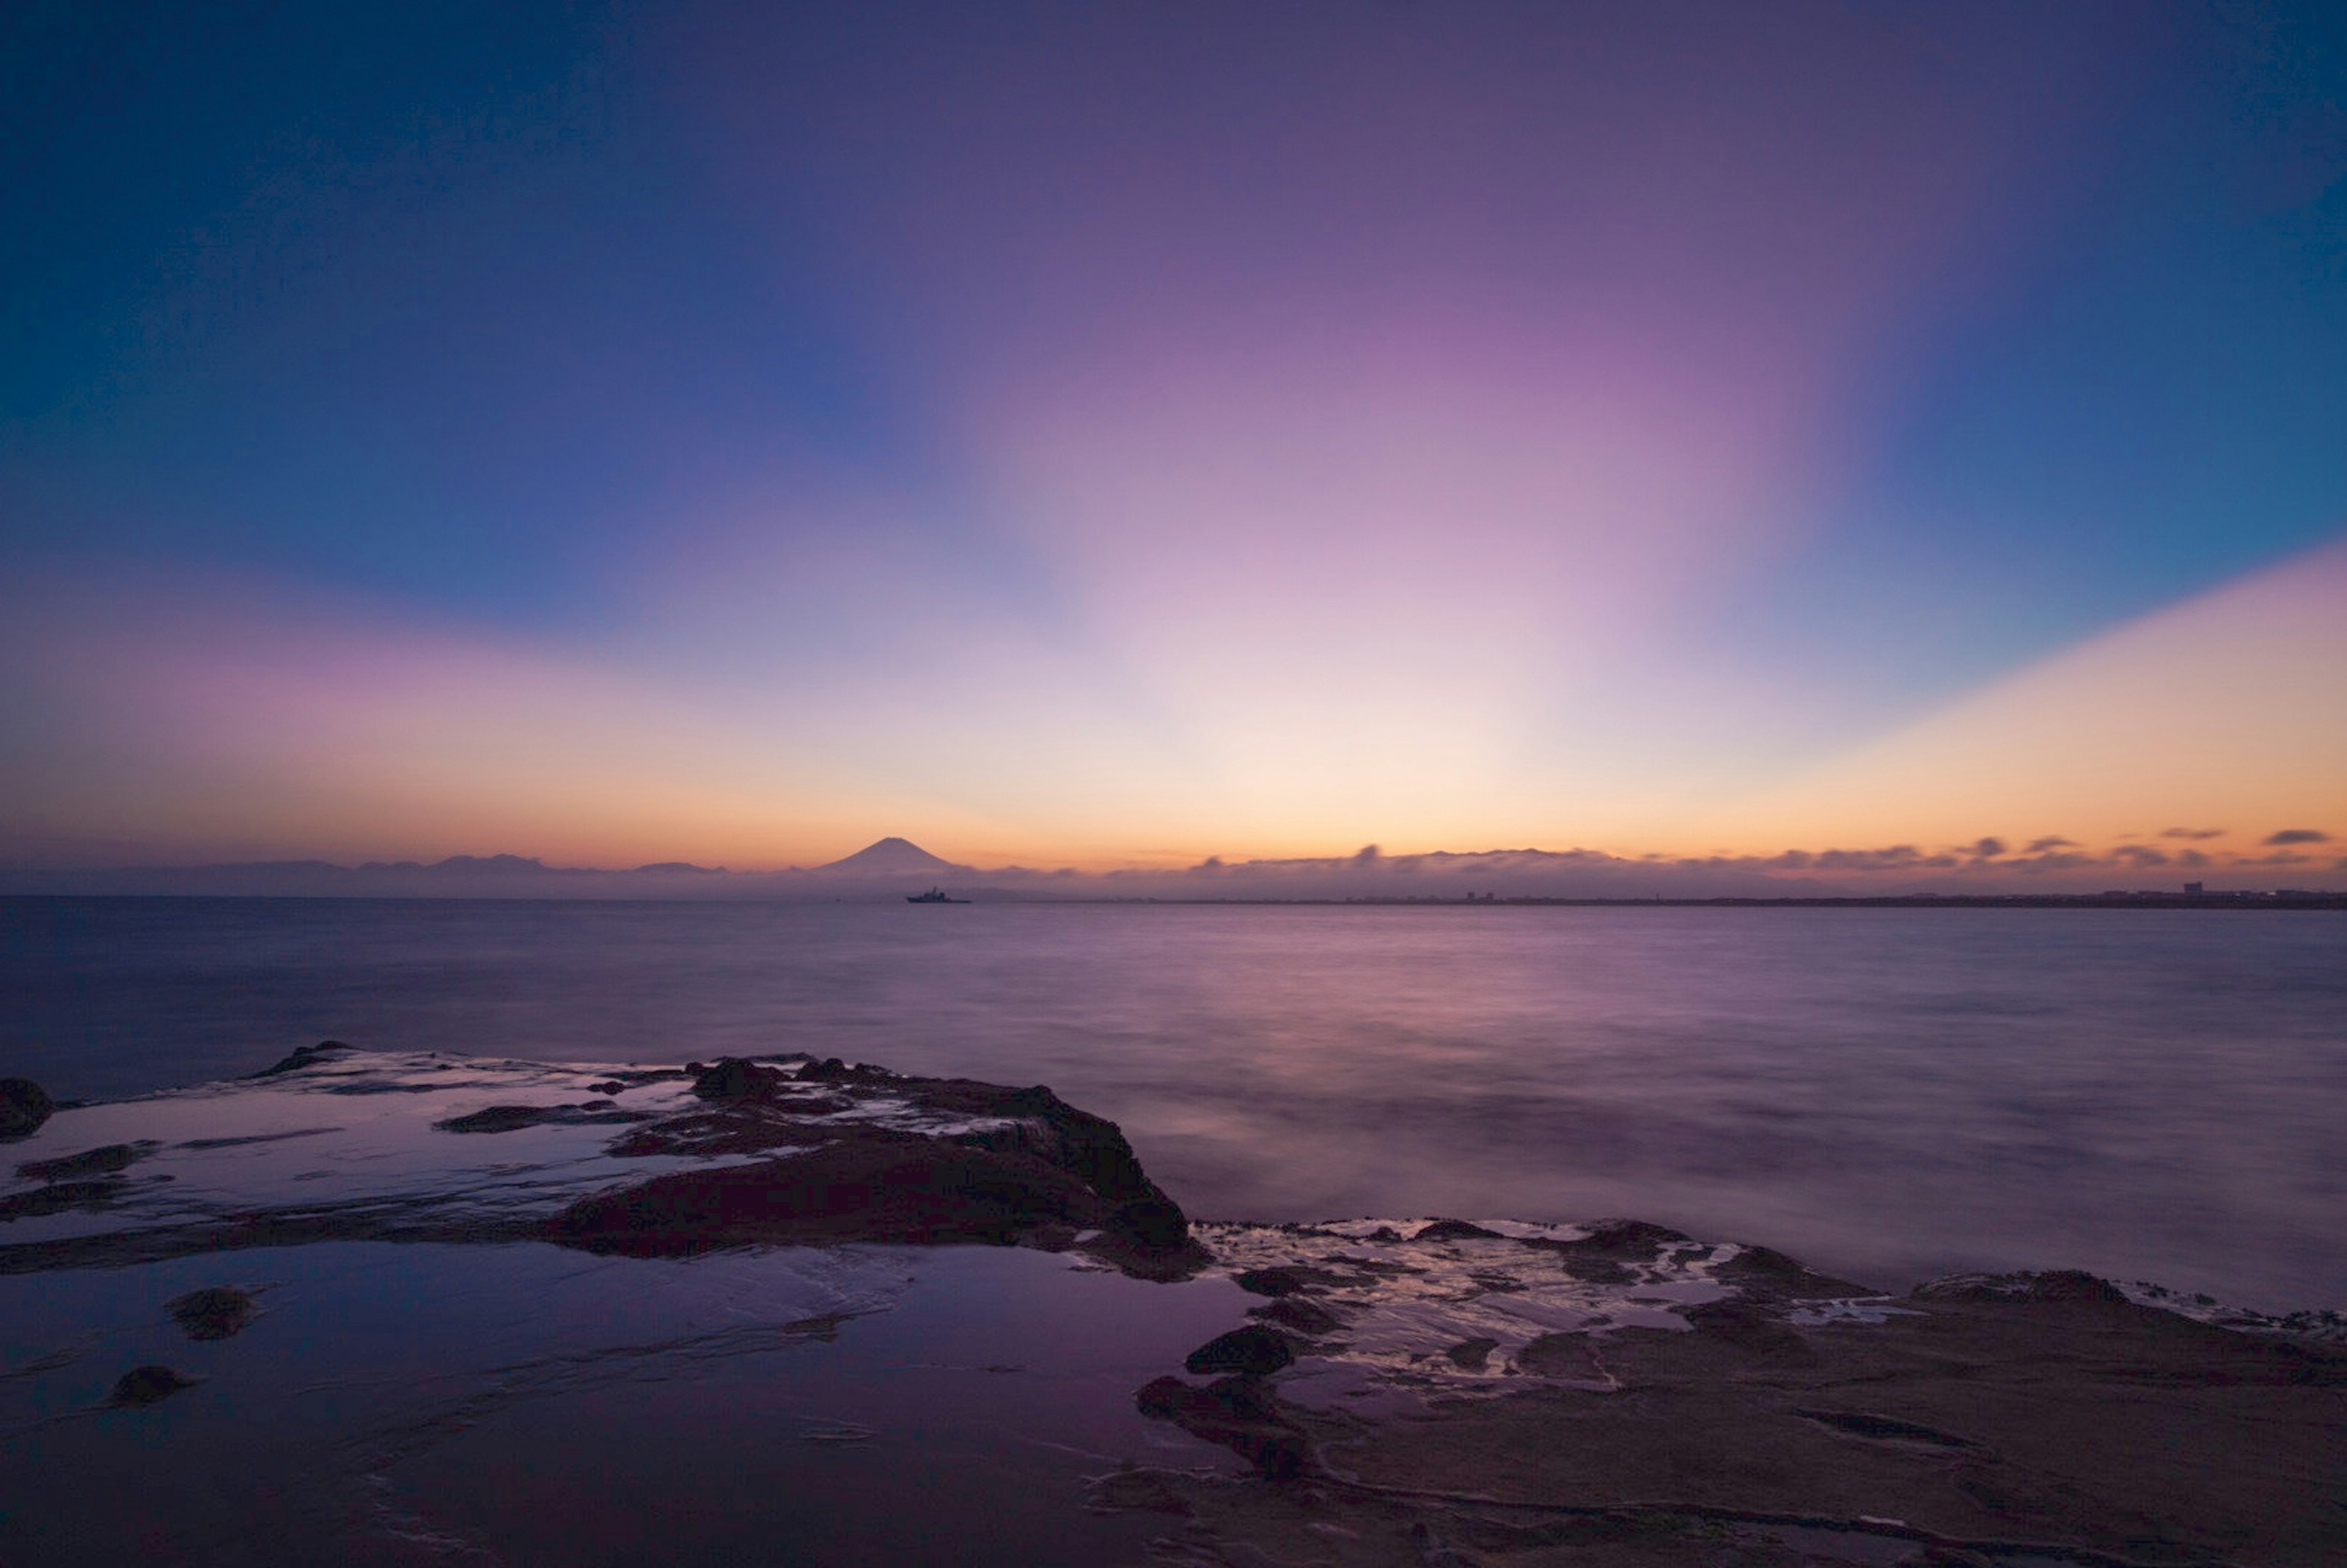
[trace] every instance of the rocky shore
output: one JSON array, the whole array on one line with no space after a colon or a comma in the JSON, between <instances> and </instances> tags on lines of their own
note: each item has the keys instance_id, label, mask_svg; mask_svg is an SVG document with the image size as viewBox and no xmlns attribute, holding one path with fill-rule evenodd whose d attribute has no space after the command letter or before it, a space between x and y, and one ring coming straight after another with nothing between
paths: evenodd
<instances>
[{"instance_id":1,"label":"rocky shore","mask_svg":"<svg viewBox=\"0 0 2347 1568\"><path fill-rule=\"evenodd\" d=\"M2275 1318L2072 1273L1961 1277L1891 1297L1758 1246L1704 1242L1651 1224L1441 1219L1279 1226L1193 1221L1150 1179L1118 1128L1051 1093L790 1055L628 1069L370 1052L325 1042L241 1081L107 1105L61 1106L14 1084L0 1208L0 1421L17 1461L0 1486L0 1557L93 1563L160 1539L183 1561L692 1561L797 1518L796 1561L966 1561L1000 1546L1035 1561L1459 1565L2294 1565L2347 1562L2347 1339L2332 1314ZM336 1460L275 1533L242 1517L268 1489L214 1472L220 1433L250 1442L253 1421L304 1429ZM675 1496L644 1476L654 1438L763 1480L738 1495ZM632 1535L527 1517L515 1464L589 1512L643 1486ZM923 1466L967 1442L975 1471L1000 1462L1008 1431L1019 1481L963 1498ZM775 1409L817 1387L860 1406L805 1418L794 1448L771 1446ZM494 1433L497 1486L453 1458Z\"/></svg>"},{"instance_id":2,"label":"rocky shore","mask_svg":"<svg viewBox=\"0 0 2347 1568\"><path fill-rule=\"evenodd\" d=\"M1348 1564L1785 1564L1824 1563L2180 1564L2338 1563L2347 1551L2347 1348L2329 1314L2277 1320L2063 1272L1941 1279L1896 1298L1820 1276L1768 1249L1711 1245L1636 1221L1553 1228L1440 1220L1403 1226L1201 1227L1204 1244L1263 1300L1250 1314L1266 1332L1248 1367L1196 1364L1143 1389L1143 1408L1245 1456L1264 1483L1129 1472L1102 1482L1102 1497L1171 1512L1206 1554Z\"/></svg>"}]
</instances>

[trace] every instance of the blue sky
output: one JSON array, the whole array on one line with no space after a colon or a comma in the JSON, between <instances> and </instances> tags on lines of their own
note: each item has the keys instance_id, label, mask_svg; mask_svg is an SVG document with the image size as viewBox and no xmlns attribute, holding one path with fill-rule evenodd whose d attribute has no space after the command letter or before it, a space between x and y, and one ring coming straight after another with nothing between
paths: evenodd
<instances>
[{"instance_id":1,"label":"blue sky","mask_svg":"<svg viewBox=\"0 0 2347 1568\"><path fill-rule=\"evenodd\" d=\"M1696 851L1720 815L2045 663L2326 547L2347 525L2347 19L2327 6L1967 6L1961 16L1885 5L1404 7L805 8L678 5L126 10L29 5L5 23L6 238L0 241L0 543L14 583L8 836L25 854L609 850L815 858L889 829L1081 862L1542 842ZM595 732L678 715L677 773L609 774ZM322 804L351 773L428 753L430 774L340 815ZM503 842L546 777L602 778L535 844ZM2275 654L2330 707L2275 719L2291 732L2342 716L2321 648ZM466 694L536 680L544 733ZM238 675L273 627L300 690ZM310 650L338 631L380 644L331 674ZM2219 816L2295 810L2291 798L2209 802ZM446 729L413 716L445 682Z\"/></svg>"}]
</instances>

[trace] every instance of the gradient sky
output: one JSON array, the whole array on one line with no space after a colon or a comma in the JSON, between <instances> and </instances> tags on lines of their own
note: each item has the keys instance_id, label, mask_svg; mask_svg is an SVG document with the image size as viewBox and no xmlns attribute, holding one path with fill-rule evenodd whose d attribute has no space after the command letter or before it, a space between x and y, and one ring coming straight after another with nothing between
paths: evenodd
<instances>
[{"instance_id":1,"label":"gradient sky","mask_svg":"<svg viewBox=\"0 0 2347 1568\"><path fill-rule=\"evenodd\" d=\"M2187 842L2254 859L2275 833L2347 835L2347 25L2336 5L1834 4L1711 5L12 6L0 27L0 858L19 863L516 852L582 864L819 862L889 832L978 864L1177 865L1204 857L1529 845L1738 856L1888 844Z\"/></svg>"}]
</instances>

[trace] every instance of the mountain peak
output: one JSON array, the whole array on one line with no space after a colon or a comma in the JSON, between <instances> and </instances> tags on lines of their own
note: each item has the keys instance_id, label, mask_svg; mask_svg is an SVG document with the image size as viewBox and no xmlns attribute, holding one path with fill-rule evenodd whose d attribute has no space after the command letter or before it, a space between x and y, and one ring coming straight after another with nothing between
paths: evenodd
<instances>
[{"instance_id":1,"label":"mountain peak","mask_svg":"<svg viewBox=\"0 0 2347 1568\"><path fill-rule=\"evenodd\" d=\"M887 836L846 857L817 868L822 872L857 875L924 875L964 871L969 869L928 853L901 836Z\"/></svg>"}]
</instances>

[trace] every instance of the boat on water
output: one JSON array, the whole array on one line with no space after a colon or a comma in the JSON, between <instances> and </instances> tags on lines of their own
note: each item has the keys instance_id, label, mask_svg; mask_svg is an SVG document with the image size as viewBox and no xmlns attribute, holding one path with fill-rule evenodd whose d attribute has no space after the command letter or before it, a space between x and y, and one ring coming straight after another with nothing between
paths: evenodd
<instances>
[{"instance_id":1,"label":"boat on water","mask_svg":"<svg viewBox=\"0 0 2347 1568\"><path fill-rule=\"evenodd\" d=\"M906 896L907 903L917 904L969 904L971 900L948 897L939 887L934 886L924 894Z\"/></svg>"}]
</instances>

